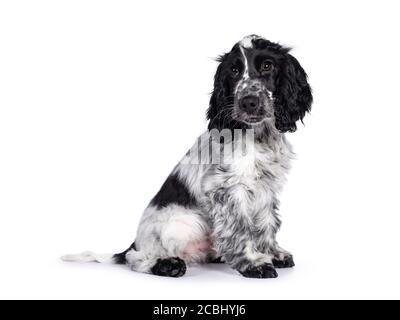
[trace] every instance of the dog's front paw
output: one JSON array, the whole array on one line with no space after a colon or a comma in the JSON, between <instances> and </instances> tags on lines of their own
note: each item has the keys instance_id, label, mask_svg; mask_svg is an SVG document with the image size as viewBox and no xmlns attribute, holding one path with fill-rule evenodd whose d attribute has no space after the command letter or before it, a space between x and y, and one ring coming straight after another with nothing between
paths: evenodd
<instances>
[{"instance_id":1,"label":"dog's front paw","mask_svg":"<svg viewBox=\"0 0 400 320\"><path fill-rule=\"evenodd\" d=\"M273 259L273 261L272 261L275 268L291 268L295 266L294 259L293 261L293 256L290 255L285 257L281 260L277 259Z\"/></svg>"},{"instance_id":2,"label":"dog's front paw","mask_svg":"<svg viewBox=\"0 0 400 320\"><path fill-rule=\"evenodd\" d=\"M251 278L276 278L278 275L273 265L269 263L265 264L264 264L257 266L251 266L247 267L244 271L239 271L244 277Z\"/></svg>"}]
</instances>

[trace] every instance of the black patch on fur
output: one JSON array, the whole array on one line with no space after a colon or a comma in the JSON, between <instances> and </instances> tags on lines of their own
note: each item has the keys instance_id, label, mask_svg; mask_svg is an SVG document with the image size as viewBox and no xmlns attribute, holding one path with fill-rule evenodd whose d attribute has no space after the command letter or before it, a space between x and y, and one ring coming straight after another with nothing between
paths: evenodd
<instances>
[{"instance_id":1,"label":"black patch on fur","mask_svg":"<svg viewBox=\"0 0 400 320\"><path fill-rule=\"evenodd\" d=\"M163 259L158 259L156 264L155 265L151 270L151 271L154 275L172 277L179 277L183 276L186 272L186 266L185 262L181 259L177 257L173 258Z\"/></svg>"},{"instance_id":2,"label":"black patch on fur","mask_svg":"<svg viewBox=\"0 0 400 320\"><path fill-rule=\"evenodd\" d=\"M170 204L175 204L180 205L186 207L191 207L196 205L196 200L192 194L189 191L187 187L179 178L177 174L171 174L164 183L159 191L153 199L151 200L150 205L155 206L160 209L160 208L165 207Z\"/></svg>"},{"instance_id":3,"label":"black patch on fur","mask_svg":"<svg viewBox=\"0 0 400 320\"><path fill-rule=\"evenodd\" d=\"M311 89L307 80L307 75L297 60L297 59L287 53L278 77L277 82L275 110L275 127L282 132L293 132L297 130L296 122L303 119L306 113L310 111L313 99Z\"/></svg>"},{"instance_id":4,"label":"black patch on fur","mask_svg":"<svg viewBox=\"0 0 400 320\"><path fill-rule=\"evenodd\" d=\"M121 253L115 254L113 257L115 265L116 264L125 264L126 262L126 253L131 250L133 249L136 250L135 243L136 242L133 242L130 247L123 252Z\"/></svg>"},{"instance_id":5,"label":"black patch on fur","mask_svg":"<svg viewBox=\"0 0 400 320\"><path fill-rule=\"evenodd\" d=\"M275 268L291 268L295 266L295 264L292 256L288 256L283 259L284 260L273 259L273 264Z\"/></svg>"},{"instance_id":6,"label":"black patch on fur","mask_svg":"<svg viewBox=\"0 0 400 320\"><path fill-rule=\"evenodd\" d=\"M233 106L234 100L233 92L237 81L230 76L228 69L230 64L230 60L236 60L239 58L230 58L230 56L239 55L239 48L236 44L231 53L220 56L216 61L220 62L214 77L214 88L211 95L209 107L206 116L209 121L208 126L208 130L215 129L221 130L224 129L246 129L250 126L232 119L230 113Z\"/></svg>"},{"instance_id":7,"label":"black patch on fur","mask_svg":"<svg viewBox=\"0 0 400 320\"><path fill-rule=\"evenodd\" d=\"M254 266L249 267L245 270L240 272L244 277L253 278L276 278L278 275L273 265L271 264L264 264L256 267Z\"/></svg>"}]
</instances>

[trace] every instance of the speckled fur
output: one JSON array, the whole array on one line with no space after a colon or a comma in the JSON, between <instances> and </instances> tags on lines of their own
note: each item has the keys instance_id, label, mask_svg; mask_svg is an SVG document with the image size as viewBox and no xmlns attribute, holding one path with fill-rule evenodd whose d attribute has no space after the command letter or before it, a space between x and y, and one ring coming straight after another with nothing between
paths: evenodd
<instances>
[{"instance_id":1,"label":"speckled fur","mask_svg":"<svg viewBox=\"0 0 400 320\"><path fill-rule=\"evenodd\" d=\"M246 151L244 155L234 152L231 159L224 159L226 164L191 164L190 157L198 153L188 153L174 170L196 199L197 208L187 208L172 204L165 208L159 209L151 206L147 208L138 229L136 241L137 249L127 253L127 264L136 271L149 272L149 265L159 258L178 257L189 263L204 262L217 256L237 270L242 271L251 266L256 266L267 263L271 264L273 259L281 260L290 255L278 246L275 237L280 225L277 209L279 204L278 195L283 186L293 155L290 145L282 133L270 128L268 137L263 135L266 128L255 136L255 140L246 141ZM202 243L201 249L188 256L185 252L185 248L197 243ZM227 149L233 145L236 151L235 141L222 146ZM208 131L203 134L203 138L210 136ZM268 126L267 121L263 126Z\"/></svg>"}]
</instances>

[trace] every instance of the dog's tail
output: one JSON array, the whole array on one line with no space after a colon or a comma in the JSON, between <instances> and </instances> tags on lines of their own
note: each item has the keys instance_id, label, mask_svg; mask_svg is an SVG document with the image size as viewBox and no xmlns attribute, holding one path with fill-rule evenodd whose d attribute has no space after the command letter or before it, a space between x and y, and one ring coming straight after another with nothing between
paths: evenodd
<instances>
[{"instance_id":1,"label":"dog's tail","mask_svg":"<svg viewBox=\"0 0 400 320\"><path fill-rule=\"evenodd\" d=\"M114 254L96 254L92 252L88 251L86 251L79 254L71 254L65 255L61 257L61 260L68 262L89 262L108 263L115 263L114 260Z\"/></svg>"},{"instance_id":2,"label":"dog's tail","mask_svg":"<svg viewBox=\"0 0 400 320\"><path fill-rule=\"evenodd\" d=\"M62 256L61 260L68 262L96 262L101 263L122 264L126 264L126 253L131 250L135 250L135 243L133 243L128 249L123 252L116 254L98 254L88 251L83 252L79 254L70 254Z\"/></svg>"}]
</instances>

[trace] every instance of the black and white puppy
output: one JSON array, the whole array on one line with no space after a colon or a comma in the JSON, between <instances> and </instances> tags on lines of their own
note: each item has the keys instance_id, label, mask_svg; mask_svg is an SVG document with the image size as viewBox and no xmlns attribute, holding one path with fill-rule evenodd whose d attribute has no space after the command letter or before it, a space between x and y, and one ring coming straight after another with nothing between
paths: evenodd
<instances>
[{"instance_id":1,"label":"black and white puppy","mask_svg":"<svg viewBox=\"0 0 400 320\"><path fill-rule=\"evenodd\" d=\"M246 37L235 45L230 52L220 57L207 116L209 123L206 131L178 164L145 210L138 229L135 242L123 253L108 255L100 255L89 252L62 257L67 261L91 261L127 264L132 270L163 276L179 277L185 274L187 264L203 262L223 261L246 277L261 278L273 278L278 276L275 268L294 267L293 256L277 244L276 235L281 223L278 216L278 195L281 190L293 156L291 147L285 137L285 132L295 132L297 120L302 120L311 107L312 95L306 73L295 58L289 54L290 49L256 35Z\"/></svg>"}]
</instances>

